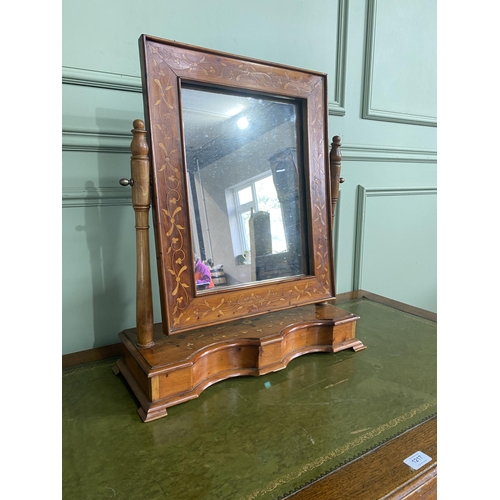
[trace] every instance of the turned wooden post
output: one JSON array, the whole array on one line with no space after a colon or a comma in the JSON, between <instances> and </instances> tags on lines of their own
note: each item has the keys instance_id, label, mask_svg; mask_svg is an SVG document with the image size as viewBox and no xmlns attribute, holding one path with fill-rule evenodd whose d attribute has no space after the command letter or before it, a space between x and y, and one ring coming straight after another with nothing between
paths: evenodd
<instances>
[{"instance_id":1,"label":"turned wooden post","mask_svg":"<svg viewBox=\"0 0 500 500\"><path fill-rule=\"evenodd\" d=\"M334 231L335 214L339 193L339 185L344 180L340 178L341 166L341 149L340 151L341 141L340 136L334 136L332 140L330 155L330 164L331 186L331 233L333 237ZM336 295L335 287L335 283L333 283L333 294Z\"/></svg>"},{"instance_id":2,"label":"turned wooden post","mask_svg":"<svg viewBox=\"0 0 500 500\"><path fill-rule=\"evenodd\" d=\"M344 180L340 178L341 166L341 149L340 151L341 141L340 136L333 136L330 154L331 187L332 220L332 235L334 230L335 211L339 195L339 184Z\"/></svg>"},{"instance_id":3,"label":"turned wooden post","mask_svg":"<svg viewBox=\"0 0 500 500\"><path fill-rule=\"evenodd\" d=\"M153 318L152 293L150 267L149 232L150 186L150 178L148 149L145 126L143 120L134 120L133 125L133 137L130 148L132 153L131 160L131 178L128 182L132 189L132 202L135 213L136 243L136 318L137 324L138 346L142 348L150 348L153 344Z\"/></svg>"}]
</instances>

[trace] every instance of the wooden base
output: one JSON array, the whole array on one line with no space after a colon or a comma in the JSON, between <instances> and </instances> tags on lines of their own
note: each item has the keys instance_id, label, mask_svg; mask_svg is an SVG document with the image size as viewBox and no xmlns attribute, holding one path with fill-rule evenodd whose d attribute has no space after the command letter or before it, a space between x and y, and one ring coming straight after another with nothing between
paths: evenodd
<instances>
[{"instance_id":1,"label":"wooden base","mask_svg":"<svg viewBox=\"0 0 500 500\"><path fill-rule=\"evenodd\" d=\"M137 347L137 329L124 330L119 336L122 342L123 355L113 368L115 374L121 373L140 403L138 413L145 423L167 415L166 408L198 397L206 388L215 383L236 376L257 376L284 369L293 358L312 352L337 352L350 348L356 351L366 348L362 342L355 338L357 316L330 304L303 306L288 310L265 314L221 325L206 327L185 333L168 336L163 335L161 324L156 324L154 330L154 345L147 349Z\"/></svg>"}]
</instances>

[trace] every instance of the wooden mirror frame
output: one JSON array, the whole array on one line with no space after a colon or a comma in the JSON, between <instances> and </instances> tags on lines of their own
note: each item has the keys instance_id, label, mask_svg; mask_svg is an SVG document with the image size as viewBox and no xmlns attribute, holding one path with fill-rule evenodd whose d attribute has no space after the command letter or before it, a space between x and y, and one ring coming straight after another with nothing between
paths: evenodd
<instances>
[{"instance_id":1,"label":"wooden mirror frame","mask_svg":"<svg viewBox=\"0 0 500 500\"><path fill-rule=\"evenodd\" d=\"M156 246L163 331L167 335L176 334L193 329L308 304L329 300L335 297L333 267L332 230L332 207L338 194L332 199L332 191L338 192L338 175L331 178L328 157L327 121L328 117L327 92L327 75L211 50L145 35L139 39L146 127L149 135L151 164L153 217ZM246 284L197 294L194 279L194 260L189 215L187 175L181 104L181 86L182 82L218 89L226 89L238 92L296 99L302 103L302 137L304 154L306 223L307 231L305 236L309 259L309 274Z\"/></svg>"}]
</instances>

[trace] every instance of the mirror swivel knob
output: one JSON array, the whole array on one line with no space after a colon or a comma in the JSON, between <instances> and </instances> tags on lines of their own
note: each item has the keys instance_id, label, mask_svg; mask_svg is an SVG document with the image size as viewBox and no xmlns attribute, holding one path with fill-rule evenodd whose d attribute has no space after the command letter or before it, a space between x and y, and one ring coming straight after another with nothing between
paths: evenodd
<instances>
[{"instance_id":1,"label":"mirror swivel knob","mask_svg":"<svg viewBox=\"0 0 500 500\"><path fill-rule=\"evenodd\" d=\"M119 180L120 185L125 186L133 186L134 183L133 179L129 179L123 178Z\"/></svg>"},{"instance_id":2,"label":"mirror swivel knob","mask_svg":"<svg viewBox=\"0 0 500 500\"><path fill-rule=\"evenodd\" d=\"M339 180L339 183L344 183L345 181L345 179L341 177Z\"/></svg>"}]
</instances>

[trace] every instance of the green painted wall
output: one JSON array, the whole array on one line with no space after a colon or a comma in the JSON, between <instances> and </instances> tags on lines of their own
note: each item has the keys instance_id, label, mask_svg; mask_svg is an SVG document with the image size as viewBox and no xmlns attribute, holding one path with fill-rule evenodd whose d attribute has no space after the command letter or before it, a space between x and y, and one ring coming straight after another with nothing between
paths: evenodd
<instances>
[{"instance_id":1,"label":"green painted wall","mask_svg":"<svg viewBox=\"0 0 500 500\"><path fill-rule=\"evenodd\" d=\"M337 216L336 264L338 293L361 288L434 311L436 307L436 0L384 0L257 0L246 2L233 0L137 1L128 0L63 1L62 135L63 275L63 354L116 343L119 331L135 325L135 256L134 219L129 190L118 185L119 178L129 176L129 146L133 119L143 117L137 38L144 33L223 51L325 72L329 74L329 136L341 134L343 145L343 178ZM160 320L156 275L153 268L155 320Z\"/></svg>"}]
</instances>

